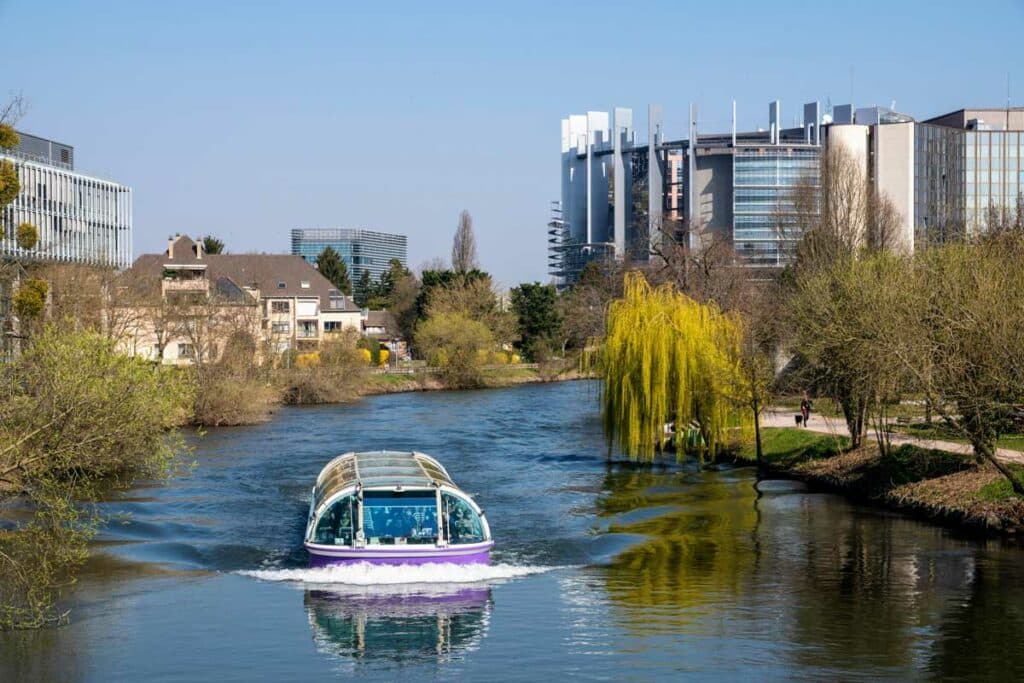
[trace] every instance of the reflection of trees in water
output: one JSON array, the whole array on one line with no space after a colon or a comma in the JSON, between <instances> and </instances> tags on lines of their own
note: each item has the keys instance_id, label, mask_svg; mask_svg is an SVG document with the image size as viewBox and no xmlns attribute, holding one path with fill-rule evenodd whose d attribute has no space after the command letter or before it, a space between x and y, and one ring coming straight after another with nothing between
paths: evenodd
<instances>
[{"instance_id":1,"label":"reflection of trees in water","mask_svg":"<svg viewBox=\"0 0 1024 683\"><path fill-rule=\"evenodd\" d=\"M985 547L952 538L943 530L892 515L858 512L836 496L780 490L759 497L752 478L736 472L702 474L628 470L608 472L603 485L610 493L598 503L604 516L630 513L628 522L612 522L610 530L649 537L615 557L606 570L605 587L624 627L644 635L730 628L722 637L755 637L797 670L820 670L898 677L920 674L926 665L935 675L1016 679L1024 672L1024 661L1013 657L1024 635L1024 602L1019 598L1024 579L1020 550L994 544Z\"/></svg>"},{"instance_id":2,"label":"reflection of trees in water","mask_svg":"<svg viewBox=\"0 0 1024 683\"><path fill-rule=\"evenodd\" d=\"M672 507L656 516L631 523L612 523L611 531L649 536L649 540L633 546L614 558L607 570L608 589L614 602L626 608L625 625L647 632L657 624L669 630L691 623L700 615L711 610L721 597L740 595L749 588L756 556L751 539L757 523L753 478L733 478L707 473L671 474L648 471L625 470L609 472L603 485L612 492L598 502L603 515L664 505Z\"/></svg>"},{"instance_id":3,"label":"reflection of trees in water","mask_svg":"<svg viewBox=\"0 0 1024 683\"><path fill-rule=\"evenodd\" d=\"M950 552L943 531L894 517L856 515L845 505L818 504L796 524L794 531L805 538L794 547L798 552L786 554L772 562L772 572L785 579L790 615L785 621L788 637L806 647L791 648L788 655L801 665L827 665L845 670L915 670L921 649L930 641L926 634L940 623L945 602L962 599L966 583L975 569L972 548L959 548L960 552ZM789 539L784 537L772 540L775 544Z\"/></svg>"},{"instance_id":4,"label":"reflection of trees in water","mask_svg":"<svg viewBox=\"0 0 1024 683\"><path fill-rule=\"evenodd\" d=\"M422 661L424 657L435 657L440 662L451 661L464 651L475 649L486 634L492 608L490 588L486 587L459 588L443 594L341 594L329 591L306 590L304 600L317 648L323 652L359 660Z\"/></svg>"},{"instance_id":5,"label":"reflection of trees in water","mask_svg":"<svg viewBox=\"0 0 1024 683\"><path fill-rule=\"evenodd\" d=\"M942 680L983 678L1008 681L1024 679L1024 662L1019 651L1024 638L1024 602L1019 594L1024 583L1024 567L1017 549L996 548L987 550L987 557L979 558L978 566L970 581L969 592L965 599L950 601L936 630L936 640L928 662L929 673Z\"/></svg>"}]
</instances>

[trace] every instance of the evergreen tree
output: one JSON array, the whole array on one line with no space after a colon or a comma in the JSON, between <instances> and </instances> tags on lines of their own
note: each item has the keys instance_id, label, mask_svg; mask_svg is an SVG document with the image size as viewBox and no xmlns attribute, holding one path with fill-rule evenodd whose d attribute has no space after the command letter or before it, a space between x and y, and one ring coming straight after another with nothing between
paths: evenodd
<instances>
[{"instance_id":1,"label":"evergreen tree","mask_svg":"<svg viewBox=\"0 0 1024 683\"><path fill-rule=\"evenodd\" d=\"M355 287L354 300L357 305L362 308L367 306L369 299L373 297L375 293L375 288L370 273L368 269L363 269L359 279Z\"/></svg>"},{"instance_id":2,"label":"evergreen tree","mask_svg":"<svg viewBox=\"0 0 1024 683\"><path fill-rule=\"evenodd\" d=\"M215 237L209 235L201 238L204 253L209 254L220 254L224 253L225 243L221 240Z\"/></svg>"},{"instance_id":3,"label":"evergreen tree","mask_svg":"<svg viewBox=\"0 0 1024 683\"><path fill-rule=\"evenodd\" d=\"M511 290L511 306L518 319L518 328L522 339L520 346L524 356L531 361L541 360L546 346L549 350L561 327L561 317L557 308L557 295L554 286L536 282L523 284Z\"/></svg>"},{"instance_id":4,"label":"evergreen tree","mask_svg":"<svg viewBox=\"0 0 1024 683\"><path fill-rule=\"evenodd\" d=\"M337 251L328 245L319 255L316 260L316 264L320 273L327 279L344 295L352 295L352 284L346 264Z\"/></svg>"}]
</instances>

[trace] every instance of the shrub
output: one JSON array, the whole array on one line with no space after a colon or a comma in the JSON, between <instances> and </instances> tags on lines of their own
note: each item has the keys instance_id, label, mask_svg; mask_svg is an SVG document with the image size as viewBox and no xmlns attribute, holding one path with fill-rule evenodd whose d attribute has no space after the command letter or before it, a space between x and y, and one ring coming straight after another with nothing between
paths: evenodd
<instances>
[{"instance_id":1,"label":"shrub","mask_svg":"<svg viewBox=\"0 0 1024 683\"><path fill-rule=\"evenodd\" d=\"M319 352L309 352L298 354L295 359L294 365L296 368L303 369L314 367L320 364L320 356Z\"/></svg>"},{"instance_id":2,"label":"shrub","mask_svg":"<svg viewBox=\"0 0 1024 683\"><path fill-rule=\"evenodd\" d=\"M20 137L11 125L3 123L0 123L0 149L10 149L16 147L20 142Z\"/></svg>"},{"instance_id":3,"label":"shrub","mask_svg":"<svg viewBox=\"0 0 1024 683\"><path fill-rule=\"evenodd\" d=\"M186 449L173 427L186 419L194 389L185 373L119 354L113 341L95 333L63 329L51 325L43 328L18 359L0 371L0 495L23 494L33 518L12 529L0 530L0 627L37 627L63 618L54 608L54 593L84 561L96 518L80 511L74 499L95 495L105 486L129 485L135 478L165 475Z\"/></svg>"},{"instance_id":4,"label":"shrub","mask_svg":"<svg viewBox=\"0 0 1024 683\"><path fill-rule=\"evenodd\" d=\"M18 225L16 232L16 243L21 249L30 250L37 246L39 235L38 230L36 226L27 222Z\"/></svg>"},{"instance_id":5,"label":"shrub","mask_svg":"<svg viewBox=\"0 0 1024 683\"><path fill-rule=\"evenodd\" d=\"M7 160L0 160L0 208L1 208L12 202L18 195L20 191L20 183L17 170L13 163Z\"/></svg>"},{"instance_id":6,"label":"shrub","mask_svg":"<svg viewBox=\"0 0 1024 683\"><path fill-rule=\"evenodd\" d=\"M196 382L197 388L194 406L193 419L196 424L208 426L234 426L262 423L270 418L273 408L279 401L279 394L271 385L257 377L227 371L221 366L209 366L196 371Z\"/></svg>"},{"instance_id":7,"label":"shrub","mask_svg":"<svg viewBox=\"0 0 1024 683\"><path fill-rule=\"evenodd\" d=\"M20 319L29 320L38 318L44 310L49 289L47 282L36 277L25 281L19 288L13 298L14 311Z\"/></svg>"},{"instance_id":8,"label":"shrub","mask_svg":"<svg viewBox=\"0 0 1024 683\"><path fill-rule=\"evenodd\" d=\"M365 379L369 350L357 347L353 335L340 335L334 339L323 343L319 352L319 364L301 368L298 363L295 368L279 371L279 380L284 388L284 399L288 404L303 405L344 402L357 397Z\"/></svg>"},{"instance_id":9,"label":"shrub","mask_svg":"<svg viewBox=\"0 0 1024 683\"><path fill-rule=\"evenodd\" d=\"M427 319L418 326L415 338L417 347L430 364L440 369L442 379L448 387L465 388L480 386L483 382L482 367L494 345L494 338L487 325L457 313L440 313Z\"/></svg>"}]
</instances>

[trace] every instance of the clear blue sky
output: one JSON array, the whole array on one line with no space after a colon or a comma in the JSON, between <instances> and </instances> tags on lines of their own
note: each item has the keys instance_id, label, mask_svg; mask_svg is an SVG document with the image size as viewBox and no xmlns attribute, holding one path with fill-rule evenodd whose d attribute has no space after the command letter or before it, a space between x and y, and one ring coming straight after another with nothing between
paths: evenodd
<instances>
[{"instance_id":1,"label":"clear blue sky","mask_svg":"<svg viewBox=\"0 0 1024 683\"><path fill-rule=\"evenodd\" d=\"M545 228L550 200L559 197L559 119L570 113L632 105L644 138L648 102L664 105L668 135L682 136L688 101L697 102L703 127L727 130L731 99L738 99L741 127L766 125L768 101L781 98L786 124L804 101L845 103L890 105L921 118L966 106L1005 105L1007 73L1014 105L1024 105L1024 4L1020 0L832 3L822 2L503 2L207 2L0 0L0 96L20 91L30 106L20 128L75 145L77 165L135 188L135 253L159 251L171 232L219 235L233 251L287 251L289 228L308 226L366 226L408 234L411 266L440 255L447 258L458 212L465 207L474 215L482 265L506 285L547 277Z\"/></svg>"}]
</instances>

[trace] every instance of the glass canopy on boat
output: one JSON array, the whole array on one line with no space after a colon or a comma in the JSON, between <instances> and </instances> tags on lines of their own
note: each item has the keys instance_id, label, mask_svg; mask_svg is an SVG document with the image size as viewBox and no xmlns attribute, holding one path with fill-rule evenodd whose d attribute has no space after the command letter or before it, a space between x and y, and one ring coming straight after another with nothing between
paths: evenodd
<instances>
[{"instance_id":1,"label":"glass canopy on boat","mask_svg":"<svg viewBox=\"0 0 1024 683\"><path fill-rule=\"evenodd\" d=\"M334 459L321 471L314 494L313 509L318 510L322 503L343 489L359 484L365 489L379 487L428 488L438 485L456 487L444 467L430 456L417 452L376 451L372 452L348 453Z\"/></svg>"}]
</instances>

